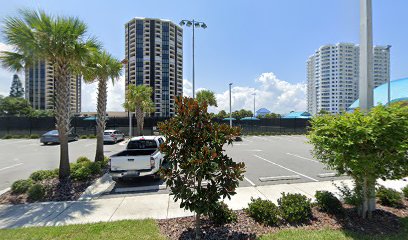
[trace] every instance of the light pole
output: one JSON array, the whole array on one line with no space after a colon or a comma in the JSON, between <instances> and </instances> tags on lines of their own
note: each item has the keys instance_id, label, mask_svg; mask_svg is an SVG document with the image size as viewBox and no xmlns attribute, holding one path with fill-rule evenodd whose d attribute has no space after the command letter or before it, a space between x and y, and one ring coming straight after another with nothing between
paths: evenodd
<instances>
[{"instance_id":1,"label":"light pole","mask_svg":"<svg viewBox=\"0 0 408 240\"><path fill-rule=\"evenodd\" d=\"M390 105L391 97L391 88L390 83L391 85L390 80L391 82L390 77L391 77L390 73L391 67L389 63L388 66L388 70L389 68L388 74L388 78L387 85L388 89L386 90L388 90L387 101L388 99L387 103L388 107ZM390 51L391 45L387 45L386 49L384 49L388 51L389 59L390 59ZM389 61L390 64L390 60Z\"/></svg>"},{"instance_id":2,"label":"light pole","mask_svg":"<svg viewBox=\"0 0 408 240\"><path fill-rule=\"evenodd\" d=\"M195 98L195 28L198 27L196 28L202 27L203 29L207 28L207 25L203 22L195 21L194 19L192 20L183 20L180 22L180 26L184 26L185 25L188 27L192 27L193 32L192 39L193 58L193 98Z\"/></svg>"},{"instance_id":3,"label":"light pole","mask_svg":"<svg viewBox=\"0 0 408 240\"><path fill-rule=\"evenodd\" d=\"M255 98L256 94L255 91L252 95L254 96L254 109L253 116L255 119Z\"/></svg>"},{"instance_id":4,"label":"light pole","mask_svg":"<svg viewBox=\"0 0 408 240\"><path fill-rule=\"evenodd\" d=\"M232 96L231 91L231 87L233 83L229 83L229 106L230 114L229 116L230 120L229 118L230 122L230 127L232 127L232 101L231 94Z\"/></svg>"},{"instance_id":5,"label":"light pole","mask_svg":"<svg viewBox=\"0 0 408 240\"><path fill-rule=\"evenodd\" d=\"M131 112L128 108L129 127L129 139L131 139L132 135L132 114L133 116L132 110ZM128 59L123 59L121 62L125 69L126 72L126 67L128 64Z\"/></svg>"}]
</instances>

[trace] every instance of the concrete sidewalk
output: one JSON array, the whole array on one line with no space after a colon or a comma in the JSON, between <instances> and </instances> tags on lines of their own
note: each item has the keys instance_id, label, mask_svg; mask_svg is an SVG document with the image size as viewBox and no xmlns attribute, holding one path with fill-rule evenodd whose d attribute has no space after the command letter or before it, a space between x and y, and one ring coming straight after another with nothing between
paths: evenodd
<instances>
[{"instance_id":1,"label":"concrete sidewalk","mask_svg":"<svg viewBox=\"0 0 408 240\"><path fill-rule=\"evenodd\" d=\"M51 202L16 205L0 205L0 228L9 228L35 226L54 226L70 224L79 224L97 222L104 222L128 219L143 219L147 218L162 219L189 216L193 215L191 212L185 211L179 207L179 203L173 201L172 197L168 194L152 194L148 195L139 195L135 196L117 195L111 198L103 198L90 201L56 202ZM237 210L245 208L250 201L251 197L258 198L268 199L275 202L280 196L282 192L293 193L300 193L312 198L317 190L325 190L338 193L338 191L334 184L339 185L343 182L347 185L352 186L351 180L337 181L315 182L292 184L286 184L237 188L237 194L233 196L231 200L224 201L233 209ZM380 184L399 190L408 183L405 181L394 181L380 182Z\"/></svg>"}]
</instances>

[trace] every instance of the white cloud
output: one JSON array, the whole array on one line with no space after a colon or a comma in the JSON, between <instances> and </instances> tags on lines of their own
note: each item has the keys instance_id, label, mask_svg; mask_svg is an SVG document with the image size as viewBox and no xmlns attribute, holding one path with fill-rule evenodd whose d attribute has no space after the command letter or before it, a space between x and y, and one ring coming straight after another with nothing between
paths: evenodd
<instances>
[{"instance_id":1,"label":"white cloud","mask_svg":"<svg viewBox=\"0 0 408 240\"><path fill-rule=\"evenodd\" d=\"M262 108L266 108L275 113L287 113L291 111L306 111L306 85L301 83L294 84L278 79L275 74L271 72L263 73L254 80L256 87L250 87L233 85L232 90L232 109L233 111L241 109L245 109L253 111L253 106L254 102L252 93L256 92L256 110ZM209 107L209 112L218 112L222 110L229 112L229 89L221 93L216 93L218 107ZM192 96L192 84L189 80L185 79L183 81L184 85L183 86L184 96ZM195 90L197 92L205 88L200 88Z\"/></svg>"},{"instance_id":2,"label":"white cloud","mask_svg":"<svg viewBox=\"0 0 408 240\"><path fill-rule=\"evenodd\" d=\"M122 107L125 97L125 79L123 75L117 80L115 82L113 86L112 81L109 80L107 89L108 89L107 107L107 111L124 111L124 108ZM82 111L85 112L90 112L88 111L94 112L96 111L97 99L97 81L91 84L87 84L83 83L82 88Z\"/></svg>"}]
</instances>

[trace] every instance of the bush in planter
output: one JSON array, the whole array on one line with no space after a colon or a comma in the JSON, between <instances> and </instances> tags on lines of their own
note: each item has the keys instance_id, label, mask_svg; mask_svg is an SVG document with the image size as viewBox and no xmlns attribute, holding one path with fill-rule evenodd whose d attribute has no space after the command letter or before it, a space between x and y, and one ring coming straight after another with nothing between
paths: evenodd
<instances>
[{"instance_id":1,"label":"bush in planter","mask_svg":"<svg viewBox=\"0 0 408 240\"><path fill-rule=\"evenodd\" d=\"M39 201L44 199L45 194L45 190L44 186L38 183L33 185L28 189L27 195L28 193L28 199L31 201Z\"/></svg>"},{"instance_id":2,"label":"bush in planter","mask_svg":"<svg viewBox=\"0 0 408 240\"><path fill-rule=\"evenodd\" d=\"M37 134L32 134L28 137L31 139L37 139L41 137Z\"/></svg>"},{"instance_id":3,"label":"bush in planter","mask_svg":"<svg viewBox=\"0 0 408 240\"><path fill-rule=\"evenodd\" d=\"M248 208L246 209L245 210L249 216L251 216L255 221L271 226L278 224L280 220L279 219L279 209L272 201L268 200L262 200L261 198L255 199L251 198L251 202L248 204Z\"/></svg>"},{"instance_id":4,"label":"bush in planter","mask_svg":"<svg viewBox=\"0 0 408 240\"><path fill-rule=\"evenodd\" d=\"M215 224L220 225L221 225L238 221L237 220L237 214L232 210L228 208L228 205L223 202L218 202L209 213L208 215L210 220L214 222Z\"/></svg>"},{"instance_id":5,"label":"bush in planter","mask_svg":"<svg viewBox=\"0 0 408 240\"><path fill-rule=\"evenodd\" d=\"M377 190L377 194L376 194L378 198L380 203L385 206L396 207L401 206L402 204L402 194L395 190L390 188L386 188L382 186L380 186Z\"/></svg>"},{"instance_id":6,"label":"bush in planter","mask_svg":"<svg viewBox=\"0 0 408 240\"><path fill-rule=\"evenodd\" d=\"M97 162L92 162L86 157L79 157L76 162L77 163L69 165L71 166L71 178L75 180L82 181L90 179L93 175L100 174L101 172L101 163Z\"/></svg>"},{"instance_id":7,"label":"bush in planter","mask_svg":"<svg viewBox=\"0 0 408 240\"><path fill-rule=\"evenodd\" d=\"M5 136L4 134L3 139L11 139L12 137L12 135L8 134L6 135Z\"/></svg>"},{"instance_id":8,"label":"bush in planter","mask_svg":"<svg viewBox=\"0 0 408 240\"><path fill-rule=\"evenodd\" d=\"M338 214L343 212L343 208L342 204L339 199L330 192L326 191L318 191L315 193L316 203L317 205L322 211L327 212L331 214Z\"/></svg>"},{"instance_id":9,"label":"bush in planter","mask_svg":"<svg viewBox=\"0 0 408 240\"><path fill-rule=\"evenodd\" d=\"M402 191L404 195L404 197L408 199L408 185L406 186L402 189Z\"/></svg>"},{"instance_id":10,"label":"bush in planter","mask_svg":"<svg viewBox=\"0 0 408 240\"><path fill-rule=\"evenodd\" d=\"M87 139L87 135L82 135L81 134L80 139Z\"/></svg>"},{"instance_id":11,"label":"bush in planter","mask_svg":"<svg viewBox=\"0 0 408 240\"><path fill-rule=\"evenodd\" d=\"M290 223L300 223L308 221L312 217L311 205L311 201L305 196L301 194L288 194L282 193L282 197L278 199L278 203L280 210L281 215L283 219L284 219Z\"/></svg>"},{"instance_id":12,"label":"bush in planter","mask_svg":"<svg viewBox=\"0 0 408 240\"><path fill-rule=\"evenodd\" d=\"M12 193L19 194L26 193L31 186L33 185L33 181L30 179L26 179L22 180L18 180L13 183L11 187L11 189Z\"/></svg>"},{"instance_id":13,"label":"bush in planter","mask_svg":"<svg viewBox=\"0 0 408 240\"><path fill-rule=\"evenodd\" d=\"M90 162L92 161L88 158L84 156L80 156L76 161L76 163L81 164L85 163L86 162Z\"/></svg>"},{"instance_id":14,"label":"bush in planter","mask_svg":"<svg viewBox=\"0 0 408 240\"><path fill-rule=\"evenodd\" d=\"M39 170L32 173L29 178L34 181L40 181L48 179L50 179L58 177L58 171L52 170Z\"/></svg>"}]
</instances>

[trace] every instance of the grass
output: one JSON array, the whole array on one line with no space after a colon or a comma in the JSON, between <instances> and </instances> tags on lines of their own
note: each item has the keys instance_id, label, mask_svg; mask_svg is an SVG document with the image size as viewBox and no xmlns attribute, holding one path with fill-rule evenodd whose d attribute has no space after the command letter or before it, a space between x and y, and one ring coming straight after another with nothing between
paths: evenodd
<instances>
[{"instance_id":1,"label":"grass","mask_svg":"<svg viewBox=\"0 0 408 240\"><path fill-rule=\"evenodd\" d=\"M148 240L155 239L162 240L166 239L159 231L157 224L154 220L127 220L105 223L101 223L52 227L36 227L12 229L0 230L0 239L39 239L44 240L53 239L67 239L90 240L96 239L100 240L109 239L137 239ZM342 230L332 230L328 229L316 230L309 230L297 229L283 230L276 233L264 235L258 239L263 240L289 240L293 239L302 240L401 240L408 239L408 218L404 218L403 221L404 228L399 234L395 235L366 236Z\"/></svg>"},{"instance_id":2,"label":"grass","mask_svg":"<svg viewBox=\"0 0 408 240\"><path fill-rule=\"evenodd\" d=\"M353 233L348 231L340 230L332 230L328 229L316 230L304 230L300 229L288 230L283 230L276 233L264 235L265 236L260 237L260 240L287 240L291 239L308 240L355 240L404 240L408 239L408 218L402 219L403 225L403 230L399 233L395 235L384 235L370 236Z\"/></svg>"},{"instance_id":3,"label":"grass","mask_svg":"<svg viewBox=\"0 0 408 240\"><path fill-rule=\"evenodd\" d=\"M125 221L120 221L105 223L101 223L77 225L73 225L54 227L36 227L12 229L0 230L0 239L39 239L44 240L53 239L65 239L92 240L96 239L100 240L109 239L109 240L116 239L126 239L161 240L166 238L159 233L158 226L154 220L137 220L135 221L127 220Z\"/></svg>"}]
</instances>

